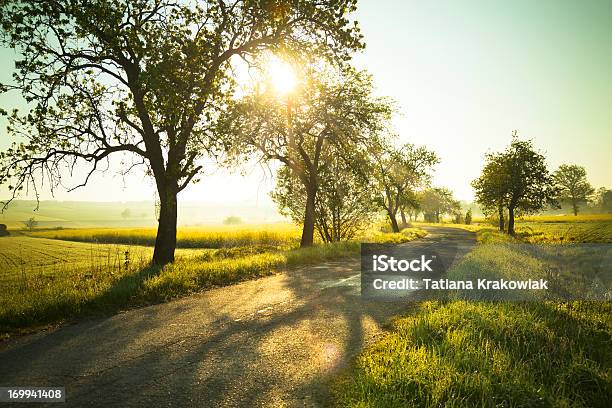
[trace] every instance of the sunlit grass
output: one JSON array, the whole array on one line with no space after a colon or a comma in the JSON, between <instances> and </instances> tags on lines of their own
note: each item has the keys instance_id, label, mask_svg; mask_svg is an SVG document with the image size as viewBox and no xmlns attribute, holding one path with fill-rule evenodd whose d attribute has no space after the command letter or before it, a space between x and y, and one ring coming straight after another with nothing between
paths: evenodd
<instances>
[{"instance_id":1,"label":"sunlit grass","mask_svg":"<svg viewBox=\"0 0 612 408\"><path fill-rule=\"evenodd\" d=\"M419 228L406 228L401 230L401 232L397 233L387 232L389 233L379 232L370 232L360 239L363 242L375 243L394 244L399 244L412 241L419 238L425 237L428 233L424 230Z\"/></svg>"},{"instance_id":2,"label":"sunlit grass","mask_svg":"<svg viewBox=\"0 0 612 408\"><path fill-rule=\"evenodd\" d=\"M301 232L300 228L292 224L280 223L276 224L254 225L187 227L179 228L177 234L177 248L216 248L242 246L258 244L293 246L299 243ZM28 234L32 236L69 241L152 246L155 244L156 228L93 228L91 229L73 229L36 231Z\"/></svg>"},{"instance_id":3,"label":"sunlit grass","mask_svg":"<svg viewBox=\"0 0 612 408\"><path fill-rule=\"evenodd\" d=\"M612 243L612 221L590 220L585 220L573 223L564 221L560 222L542 222L518 220L515 226L516 238L511 237L498 234L498 230L494 222L478 223L469 225L461 224L449 224L415 223L416 226L442 226L446 228L456 228L463 229L477 233L479 242L506 242L516 240L523 242L536 243Z\"/></svg>"},{"instance_id":4,"label":"sunlit grass","mask_svg":"<svg viewBox=\"0 0 612 408\"><path fill-rule=\"evenodd\" d=\"M366 350L359 356L352 376L341 379L336 386L338 406L371 407L408 407L541 406L606 407L612 394L610 374L612 354L611 339L612 325L610 319L603 318L612 314L612 304L576 302L564 304L548 303L484 303L456 301L449 303L430 302L422 304L417 312L396 321L392 332Z\"/></svg>"},{"instance_id":5,"label":"sunlit grass","mask_svg":"<svg viewBox=\"0 0 612 408\"><path fill-rule=\"evenodd\" d=\"M583 222L606 221L612 221L612 214L605 214L602 213L598 214L580 214L576 216L571 214L555 215L534 215L519 217L517 217L517 222L561 222L578 223ZM485 223L489 221L481 217L475 217L473 220L474 223Z\"/></svg>"},{"instance_id":6,"label":"sunlit grass","mask_svg":"<svg viewBox=\"0 0 612 408\"><path fill-rule=\"evenodd\" d=\"M356 407L422 407L525 406L608 407L612 394L612 303L581 301L482 302L459 300L415 303L416 310L396 320L391 331L360 354L353 368L339 377L335 384L336 405ZM594 221L562 224L529 221L518 223L516 238L500 233L491 225L443 225L477 232L479 245L446 273L449 279L501 278L528 279L550 275L564 291L575 288L583 298L587 295L581 286L592 282L592 274L602 274L594 259L580 259L581 252L577 246L558 244L584 242L610 242L610 222ZM551 244L552 253L534 257L528 248L521 243ZM578 277L571 263L590 262L592 267L580 270L587 278ZM451 299L462 298L461 292L449 294ZM497 300L506 299L503 292Z\"/></svg>"},{"instance_id":7,"label":"sunlit grass","mask_svg":"<svg viewBox=\"0 0 612 408\"><path fill-rule=\"evenodd\" d=\"M182 234L199 234L199 246L202 242L219 244L217 248L185 249L177 250L177 261L162 268L150 267L152 247L117 244L100 244L18 236L0 238L0 332L8 333L91 314L109 314L126 308L165 301L172 298L205 289L269 275L291 268L359 254L360 240L370 241L370 236L357 240L328 244L319 244L308 248L296 249L294 230L286 225L258 232L255 228L223 227L212 230L181 231ZM406 242L425 235L425 230L409 229L399 233L372 233L378 242L395 243ZM101 236L100 230L48 231L73 234L84 239ZM122 242L132 234L142 238L143 233L132 230L117 230ZM230 236L219 239L214 234L226 233ZM271 240L270 236L285 237Z\"/></svg>"}]
</instances>

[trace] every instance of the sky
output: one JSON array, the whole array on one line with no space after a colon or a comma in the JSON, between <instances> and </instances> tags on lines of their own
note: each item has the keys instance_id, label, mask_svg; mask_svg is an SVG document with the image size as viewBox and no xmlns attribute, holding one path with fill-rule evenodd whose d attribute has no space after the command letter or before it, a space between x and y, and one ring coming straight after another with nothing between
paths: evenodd
<instances>
[{"instance_id":1,"label":"sky","mask_svg":"<svg viewBox=\"0 0 612 408\"><path fill-rule=\"evenodd\" d=\"M426 146L437 153L441 161L434 174L433 184L451 188L459 200L471 200L474 195L469 183L480 174L485 152L502 150L509 143L513 129L523 138L533 139L535 146L546 154L551 171L563 163L584 165L592 185L612 187L610 156L612 146L612 0L569 1L565 0L514 1L456 0L419 1L361 0L357 14L367 45L366 50L355 57L354 64L374 75L377 94L391 97L397 102L402 114L393 122L401 141ZM272 206L268 193L274 184L269 170L250 164L242 172L211 169L201 181L182 192L180 200L213 203L241 203L256 206ZM141 173L124 178L111 171L91 178L90 185L73 192L56 191L55 200L128 201L154 198L154 184ZM0 81L10 77L14 56L11 50L0 49ZM0 108L12 108L16 101L7 95L0 95ZM9 144L3 128L0 132L0 150Z\"/></svg>"}]
</instances>

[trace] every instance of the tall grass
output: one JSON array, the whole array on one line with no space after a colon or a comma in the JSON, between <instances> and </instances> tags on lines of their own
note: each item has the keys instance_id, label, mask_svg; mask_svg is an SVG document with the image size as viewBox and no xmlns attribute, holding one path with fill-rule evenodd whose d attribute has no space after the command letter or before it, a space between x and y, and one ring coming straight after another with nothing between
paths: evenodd
<instances>
[{"instance_id":1,"label":"tall grass","mask_svg":"<svg viewBox=\"0 0 612 408\"><path fill-rule=\"evenodd\" d=\"M85 244L26 237L12 237L0 242L0 267L4 261L7 266L0 275L0 332L10 333L37 326L91 314L108 314L124 308L159 302L204 289L269 275L285 269L359 254L359 241L348 241L330 244L321 244L301 249L287 249L283 246L270 245L268 240L264 238L249 245L199 250L185 249L177 251L179 256L175 263L159 268L148 266L152 248L119 245ZM424 231L412 229L398 234L375 234L378 242L405 242L424 235ZM8 264L17 258L18 264Z\"/></svg>"},{"instance_id":2,"label":"tall grass","mask_svg":"<svg viewBox=\"0 0 612 408\"><path fill-rule=\"evenodd\" d=\"M612 357L611 338L612 325L609 319L601 319L612 314L612 305L608 303L505 303L495 304L457 301L448 303L425 302L415 314L397 320L392 332L363 352L358 358L353 376L342 378L336 386L337 405L359 407L537 407L607 407L612 396L612 387L610 375Z\"/></svg>"},{"instance_id":3,"label":"tall grass","mask_svg":"<svg viewBox=\"0 0 612 408\"><path fill-rule=\"evenodd\" d=\"M413 312L395 320L391 331L360 354L354 366L337 380L334 392L337 406L366 407L475 407L532 407L608 407L612 396L612 303L585 301L492 302L456 300L417 303ZM583 281L568 266L575 262L575 246L558 244L569 242L610 242L609 222L591 222L584 225L566 223L562 229L557 224L541 223L522 224L515 238L500 233L490 226L455 226L478 232L479 246L446 273L449 279L500 278L527 279L549 274L565 288L577 288L583 296ZM534 257L521 243L552 243L553 254L559 251L567 256ZM610 273L600 270L594 262L593 268L582 273Z\"/></svg>"},{"instance_id":4,"label":"tall grass","mask_svg":"<svg viewBox=\"0 0 612 408\"><path fill-rule=\"evenodd\" d=\"M301 230L292 224L270 224L266 225L230 226L184 227L177 232L177 248L218 248L242 246L257 244L262 244L278 246L294 246L299 242ZM121 228L110 229L96 228L94 229L73 229L38 231L28 234L34 237L38 237L79 242L154 246L156 237L156 228L125 229Z\"/></svg>"}]
</instances>

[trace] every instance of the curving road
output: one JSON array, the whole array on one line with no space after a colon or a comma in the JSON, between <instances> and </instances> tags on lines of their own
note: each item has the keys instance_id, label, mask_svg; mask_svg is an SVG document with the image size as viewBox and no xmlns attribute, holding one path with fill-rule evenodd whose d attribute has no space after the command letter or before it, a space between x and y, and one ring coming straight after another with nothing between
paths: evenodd
<instances>
[{"instance_id":1,"label":"curving road","mask_svg":"<svg viewBox=\"0 0 612 408\"><path fill-rule=\"evenodd\" d=\"M380 332L391 316L409 310L411 302L393 303L361 299L359 292L359 262L357 258L303 268L272 276L212 290L167 303L129 311L112 317L63 327L53 332L36 334L11 341L0 349L0 386L65 386L67 395L66 407L113 407L322 406L328 401L327 381ZM406 244L417 251L422 246L431 246L450 263L468 251L475 241L473 233L453 228L429 228L430 234L424 239Z\"/></svg>"}]
</instances>

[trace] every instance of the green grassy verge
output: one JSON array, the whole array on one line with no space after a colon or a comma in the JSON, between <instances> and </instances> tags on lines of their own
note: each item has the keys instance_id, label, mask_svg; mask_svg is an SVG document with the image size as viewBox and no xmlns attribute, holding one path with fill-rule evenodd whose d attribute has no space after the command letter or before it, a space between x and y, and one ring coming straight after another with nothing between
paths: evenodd
<instances>
[{"instance_id":1,"label":"green grassy verge","mask_svg":"<svg viewBox=\"0 0 612 408\"><path fill-rule=\"evenodd\" d=\"M608 407L612 396L612 303L580 301L568 302L468 302L461 299L417 304L417 310L396 320L391 331L361 353L352 369L342 375L335 384L336 405L356 407L515 407ZM609 242L610 235L600 224L598 233L585 235L584 231L596 231L592 227L563 230L563 234L547 225L533 225L514 238L501 234L488 226L468 226L477 233L480 244L448 273L448 277L456 279L514 277L528 278L543 275L552 270L564 289L583 284L582 280L562 268L572 262L575 254L572 247L562 251L568 257L532 257L530 251L515 243L528 242L561 244L560 236L565 236L565 242L584 242L589 237L597 242ZM601 273L595 266L592 273Z\"/></svg>"},{"instance_id":2,"label":"green grassy verge","mask_svg":"<svg viewBox=\"0 0 612 408\"><path fill-rule=\"evenodd\" d=\"M505 303L497 304L457 301L448 303L425 302L418 313L397 320L392 332L360 355L353 375L336 383L338 406L374 407L607 407L612 396L610 365L612 350L610 341L611 321L603 318L612 314L612 306L608 303Z\"/></svg>"}]
</instances>

